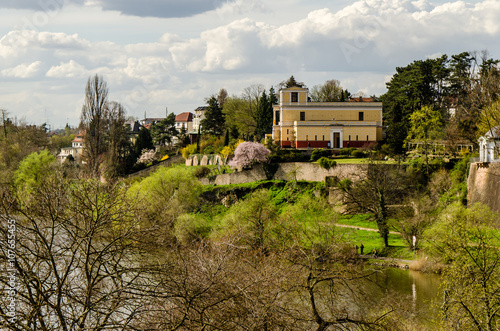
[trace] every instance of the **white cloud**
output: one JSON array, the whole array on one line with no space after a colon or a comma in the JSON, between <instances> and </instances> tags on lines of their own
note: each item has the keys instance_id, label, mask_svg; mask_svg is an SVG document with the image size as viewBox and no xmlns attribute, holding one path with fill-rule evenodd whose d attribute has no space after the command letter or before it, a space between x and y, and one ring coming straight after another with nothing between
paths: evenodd
<instances>
[{"instance_id":1,"label":"white cloud","mask_svg":"<svg viewBox=\"0 0 500 331\"><path fill-rule=\"evenodd\" d=\"M500 1L486 0L473 3L454 1L436 5L426 0L365 0L354 2L340 10L321 8L305 12L297 19L291 20L275 8L288 4L285 14L301 9L302 1L287 2L280 0L271 7L262 0L236 0L225 3L216 10L190 19L166 20L123 16L115 12L103 13L98 7L84 7L76 29L70 24L78 7L65 8L55 19L60 25L50 26L52 31L16 30L6 32L0 39L0 73L10 81L39 93L38 102L61 107L58 98L68 101L68 95L81 97L88 76L99 73L106 79L113 99L127 104L130 112L142 117L144 110L163 114L166 105L173 112L189 111L204 103L204 99L222 87L228 88L230 93L239 94L241 89L255 83L262 83L269 87L294 74L300 80L311 86L333 78L340 79L342 84L352 92L362 90L369 94L384 93L384 83L397 66L404 66L415 60L438 54L456 54L464 51L488 48L493 57L500 58L500 46L497 42L500 37ZM0 94L1 107L19 107L3 90ZM86 26L94 32L106 31L106 38L86 33ZM99 15L98 23L93 23L85 16ZM327 1L316 1L324 6ZM104 21L109 14L109 22Z\"/></svg>"},{"instance_id":2,"label":"white cloud","mask_svg":"<svg viewBox=\"0 0 500 331\"><path fill-rule=\"evenodd\" d=\"M46 74L47 77L60 78L84 77L89 75L89 71L84 67L73 60L66 63L62 63L58 66L52 66Z\"/></svg>"},{"instance_id":3,"label":"white cloud","mask_svg":"<svg viewBox=\"0 0 500 331\"><path fill-rule=\"evenodd\" d=\"M7 69L2 70L2 76L6 77L25 78L30 78L35 76L39 73L41 69L42 63L41 61L37 61L30 64L21 64L13 68Z\"/></svg>"}]
</instances>

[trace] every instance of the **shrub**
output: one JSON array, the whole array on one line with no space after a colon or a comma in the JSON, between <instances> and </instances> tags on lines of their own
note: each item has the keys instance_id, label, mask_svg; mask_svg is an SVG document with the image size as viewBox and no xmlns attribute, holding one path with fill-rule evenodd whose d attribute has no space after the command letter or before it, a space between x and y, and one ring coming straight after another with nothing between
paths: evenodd
<instances>
[{"instance_id":1,"label":"shrub","mask_svg":"<svg viewBox=\"0 0 500 331\"><path fill-rule=\"evenodd\" d=\"M365 156L364 152L360 150L356 149L351 152L351 156L355 157L356 158L361 158Z\"/></svg>"},{"instance_id":2,"label":"shrub","mask_svg":"<svg viewBox=\"0 0 500 331\"><path fill-rule=\"evenodd\" d=\"M323 157L327 157L330 155L330 151L322 149L314 149L311 155L310 161L316 161Z\"/></svg>"},{"instance_id":3,"label":"shrub","mask_svg":"<svg viewBox=\"0 0 500 331\"><path fill-rule=\"evenodd\" d=\"M242 167L242 168L250 166L255 163L264 162L267 158L270 152L265 146L259 143L249 142L246 142L239 144L234 153L235 157L230 162L231 167Z\"/></svg>"},{"instance_id":4,"label":"shrub","mask_svg":"<svg viewBox=\"0 0 500 331\"><path fill-rule=\"evenodd\" d=\"M323 168L327 170L336 166L336 164L337 164L335 160L332 160L325 157L321 157L318 161L318 164Z\"/></svg>"},{"instance_id":5,"label":"shrub","mask_svg":"<svg viewBox=\"0 0 500 331\"><path fill-rule=\"evenodd\" d=\"M341 149L339 154L345 156L350 156L355 149L356 151L356 148L352 147L348 148L343 148Z\"/></svg>"},{"instance_id":6,"label":"shrub","mask_svg":"<svg viewBox=\"0 0 500 331\"><path fill-rule=\"evenodd\" d=\"M264 163L263 166L264 172L265 170L266 178L267 180L271 180L273 179L276 172L277 172L279 165L278 163Z\"/></svg>"},{"instance_id":7,"label":"shrub","mask_svg":"<svg viewBox=\"0 0 500 331\"><path fill-rule=\"evenodd\" d=\"M174 227L174 233L176 238L178 242L185 245L194 242L201 240L208 237L211 231L211 227L208 223L207 220L199 216L191 214L182 214L176 219Z\"/></svg>"},{"instance_id":8,"label":"shrub","mask_svg":"<svg viewBox=\"0 0 500 331\"><path fill-rule=\"evenodd\" d=\"M191 144L187 146L186 147L181 149L181 153L184 159L186 159L192 154L196 154L197 152L197 148L196 144Z\"/></svg>"},{"instance_id":9,"label":"shrub","mask_svg":"<svg viewBox=\"0 0 500 331\"><path fill-rule=\"evenodd\" d=\"M206 177L210 173L210 169L209 168L205 166L200 166L202 167L197 167L194 174L198 179Z\"/></svg>"}]
</instances>

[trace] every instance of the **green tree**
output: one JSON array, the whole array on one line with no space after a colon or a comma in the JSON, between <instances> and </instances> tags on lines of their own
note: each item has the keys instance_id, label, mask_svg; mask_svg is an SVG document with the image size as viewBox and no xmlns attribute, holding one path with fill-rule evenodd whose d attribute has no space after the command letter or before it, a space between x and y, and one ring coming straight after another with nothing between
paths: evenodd
<instances>
[{"instance_id":1,"label":"green tree","mask_svg":"<svg viewBox=\"0 0 500 331\"><path fill-rule=\"evenodd\" d=\"M56 158L47 150L43 150L41 151L32 153L25 157L19 164L18 168L14 173L14 184L16 188L18 199L23 200L30 199L32 193L36 188L42 184L44 178L51 175L55 169Z\"/></svg>"},{"instance_id":2,"label":"green tree","mask_svg":"<svg viewBox=\"0 0 500 331\"><path fill-rule=\"evenodd\" d=\"M152 124L150 130L152 138L155 143L163 146L172 142L173 137L178 135L179 133L175 126L175 113L169 113L166 118L157 123Z\"/></svg>"},{"instance_id":3,"label":"green tree","mask_svg":"<svg viewBox=\"0 0 500 331\"><path fill-rule=\"evenodd\" d=\"M418 60L405 67L400 67L396 68L396 73L387 84L388 92L380 97L383 103L384 118L388 129L388 142L391 146L392 153L398 154L403 150L404 140L408 135L408 129L410 126L410 115L415 111L420 109L424 106L430 107L437 111L443 112L446 108L445 101L448 95L446 87L448 83L449 71L447 65L447 55L441 57L436 59Z\"/></svg>"},{"instance_id":4,"label":"green tree","mask_svg":"<svg viewBox=\"0 0 500 331\"><path fill-rule=\"evenodd\" d=\"M225 230L242 238L242 242L250 245L255 248L263 248L268 245L271 235L271 228L277 216L277 207L271 202L272 192L264 189L252 193L251 196L238 204L231 207L221 221Z\"/></svg>"},{"instance_id":5,"label":"green tree","mask_svg":"<svg viewBox=\"0 0 500 331\"><path fill-rule=\"evenodd\" d=\"M267 95L265 91L263 91L261 96L259 99L257 111L256 116L256 125L255 134L259 140L263 138L266 133L271 133L272 128L273 110L273 106L270 99Z\"/></svg>"},{"instance_id":6,"label":"green tree","mask_svg":"<svg viewBox=\"0 0 500 331\"><path fill-rule=\"evenodd\" d=\"M241 97L233 96L226 99L223 110L226 120L226 124L228 128L233 128L238 132L238 136L246 137L247 138L255 132L257 127L255 117L249 102Z\"/></svg>"},{"instance_id":7,"label":"green tree","mask_svg":"<svg viewBox=\"0 0 500 331\"><path fill-rule=\"evenodd\" d=\"M440 138L442 135L442 125L443 127L441 112L432 108L424 105L423 107L413 112L409 117L410 125L409 133L406 142L413 140L424 143L424 150L427 176L429 176L429 163L428 156L429 152L428 149L430 141Z\"/></svg>"},{"instance_id":8,"label":"green tree","mask_svg":"<svg viewBox=\"0 0 500 331\"><path fill-rule=\"evenodd\" d=\"M229 146L230 140L229 133L229 129L226 129L226 132L224 140L224 146Z\"/></svg>"},{"instance_id":9,"label":"green tree","mask_svg":"<svg viewBox=\"0 0 500 331\"><path fill-rule=\"evenodd\" d=\"M225 123L225 117L223 112L216 97L214 95L208 99L208 105L207 109L205 113L205 118L201 122L202 130L204 134L208 134L216 136L220 136L224 133Z\"/></svg>"},{"instance_id":10,"label":"green tree","mask_svg":"<svg viewBox=\"0 0 500 331\"><path fill-rule=\"evenodd\" d=\"M7 134L6 138L3 138L0 134L0 183L5 184L10 184L12 179L13 172L17 169L19 162L29 154L48 148L49 144L49 140L47 135L43 128L24 124L23 123L17 124L13 123L9 120L4 121L4 128L6 128Z\"/></svg>"},{"instance_id":11,"label":"green tree","mask_svg":"<svg viewBox=\"0 0 500 331\"><path fill-rule=\"evenodd\" d=\"M151 134L149 130L143 127L141 127L136 141L134 147L134 151L135 159L137 159L141 154L143 149L150 149L154 148L153 140L151 136Z\"/></svg>"},{"instance_id":12,"label":"green tree","mask_svg":"<svg viewBox=\"0 0 500 331\"><path fill-rule=\"evenodd\" d=\"M435 255L442 258L448 266L443 273L442 284L444 291L443 303L440 308L442 317L443 329L466 330L496 330L500 328L500 252L497 247L500 238L499 233L494 227L498 217L485 206L477 205L467 208L459 204L455 204L448 207L441 215L439 222L428 231L430 246Z\"/></svg>"},{"instance_id":13,"label":"green tree","mask_svg":"<svg viewBox=\"0 0 500 331\"><path fill-rule=\"evenodd\" d=\"M302 82L298 82L292 74L287 80L285 80L278 84L278 86L281 90L283 88L298 87L305 87L305 84Z\"/></svg>"},{"instance_id":14,"label":"green tree","mask_svg":"<svg viewBox=\"0 0 500 331\"><path fill-rule=\"evenodd\" d=\"M199 198L202 190L202 186L193 173L193 172L181 167L170 168L162 167L157 170L152 174L141 181L135 182L127 191L128 196L133 200L138 202L142 210L140 217L143 226L152 227L158 230L154 233L149 233L144 240L152 245L151 249L172 245L175 241L174 228L175 222L180 215L184 213L191 212L200 205Z\"/></svg>"}]
</instances>

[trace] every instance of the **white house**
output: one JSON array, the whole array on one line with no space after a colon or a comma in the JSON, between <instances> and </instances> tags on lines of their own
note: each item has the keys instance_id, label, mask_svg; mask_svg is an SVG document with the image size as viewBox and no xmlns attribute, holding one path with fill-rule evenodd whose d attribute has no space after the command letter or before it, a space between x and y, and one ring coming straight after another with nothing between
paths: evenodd
<instances>
[{"instance_id":1,"label":"white house","mask_svg":"<svg viewBox=\"0 0 500 331\"><path fill-rule=\"evenodd\" d=\"M61 163L65 161L70 154L76 161L79 161L83 152L84 144L83 134L82 133L78 133L76 137L72 140L72 145L71 147L67 147L61 148L61 152L56 156Z\"/></svg>"},{"instance_id":2,"label":"white house","mask_svg":"<svg viewBox=\"0 0 500 331\"><path fill-rule=\"evenodd\" d=\"M499 152L498 147L500 147L500 126L497 126L488 131L486 134L478 139L479 145L479 162L500 162Z\"/></svg>"}]
</instances>

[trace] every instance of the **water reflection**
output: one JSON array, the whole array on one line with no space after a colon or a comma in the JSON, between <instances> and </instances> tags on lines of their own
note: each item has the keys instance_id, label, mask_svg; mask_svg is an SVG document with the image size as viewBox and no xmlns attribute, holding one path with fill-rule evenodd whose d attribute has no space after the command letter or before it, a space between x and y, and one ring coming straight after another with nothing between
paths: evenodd
<instances>
[{"instance_id":1,"label":"water reflection","mask_svg":"<svg viewBox=\"0 0 500 331\"><path fill-rule=\"evenodd\" d=\"M384 269L372 269L375 271L371 278L374 283L368 283L368 290L373 295L382 298L389 293L398 296L403 304L407 304L407 308L415 315L420 322L427 326L431 326L433 322L438 316L438 307L442 297L440 293L440 276L435 274L424 273L416 271L390 268Z\"/></svg>"}]
</instances>

